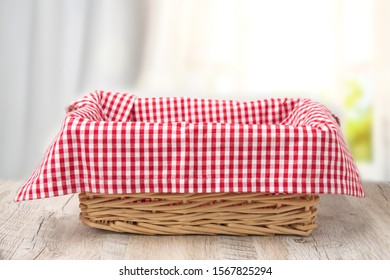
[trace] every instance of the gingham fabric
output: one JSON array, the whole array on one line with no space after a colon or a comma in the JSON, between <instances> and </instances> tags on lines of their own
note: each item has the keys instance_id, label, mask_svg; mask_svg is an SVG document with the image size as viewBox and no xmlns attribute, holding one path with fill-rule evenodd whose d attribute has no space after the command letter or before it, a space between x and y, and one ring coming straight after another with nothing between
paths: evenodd
<instances>
[{"instance_id":1,"label":"gingham fabric","mask_svg":"<svg viewBox=\"0 0 390 280\"><path fill-rule=\"evenodd\" d=\"M339 125L330 111L321 104L304 99L270 99L248 102L222 101L186 98L137 98L130 94L96 91L70 106L58 134L48 149L42 161L17 195L16 201L44 198L74 193L86 192L112 194L137 193L199 193L232 192L293 193L341 194L363 197L364 193L357 169L344 141Z\"/></svg>"}]
</instances>

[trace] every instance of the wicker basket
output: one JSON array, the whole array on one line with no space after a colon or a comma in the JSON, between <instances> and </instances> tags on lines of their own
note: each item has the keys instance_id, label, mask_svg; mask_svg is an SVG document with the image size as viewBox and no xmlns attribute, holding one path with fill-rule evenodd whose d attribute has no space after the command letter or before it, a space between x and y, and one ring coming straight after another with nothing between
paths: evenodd
<instances>
[{"instance_id":1,"label":"wicker basket","mask_svg":"<svg viewBox=\"0 0 390 280\"><path fill-rule=\"evenodd\" d=\"M81 213L80 218L83 223L91 227L119 232L125 232L137 234L158 235L200 234L213 235L217 234L236 235L265 235L282 234L308 236L316 227L315 220L317 211L316 206L319 200L319 195L291 194L232 193L192 194L137 194L115 195L83 193L79 195Z\"/></svg>"},{"instance_id":2,"label":"wicker basket","mask_svg":"<svg viewBox=\"0 0 390 280\"><path fill-rule=\"evenodd\" d=\"M60 131L49 147L43 160L19 191L15 200L19 201L79 193L82 222L91 227L119 232L155 235L202 234L255 235L287 234L308 236L315 228L316 208L320 194L338 194L365 197L357 168L342 136L342 132L337 119L324 105L307 99L275 98L254 101L242 102L181 97L139 98L130 94L115 92L95 91L70 105Z\"/></svg>"}]
</instances>

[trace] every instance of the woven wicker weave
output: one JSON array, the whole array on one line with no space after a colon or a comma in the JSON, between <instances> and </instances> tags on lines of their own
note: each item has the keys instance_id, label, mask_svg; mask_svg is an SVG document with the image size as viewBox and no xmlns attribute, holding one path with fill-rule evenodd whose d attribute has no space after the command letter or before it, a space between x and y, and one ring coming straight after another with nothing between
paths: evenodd
<instances>
[{"instance_id":1,"label":"woven wicker weave","mask_svg":"<svg viewBox=\"0 0 390 280\"><path fill-rule=\"evenodd\" d=\"M263 235L284 234L308 236L316 226L315 219L317 211L316 206L319 200L317 195L287 194L229 193L197 194L144 194L112 195L83 193L79 195L81 213L80 218L83 223L91 227L119 232L127 232L136 234L161 235L203 234L212 235L216 234L239 235Z\"/></svg>"}]
</instances>

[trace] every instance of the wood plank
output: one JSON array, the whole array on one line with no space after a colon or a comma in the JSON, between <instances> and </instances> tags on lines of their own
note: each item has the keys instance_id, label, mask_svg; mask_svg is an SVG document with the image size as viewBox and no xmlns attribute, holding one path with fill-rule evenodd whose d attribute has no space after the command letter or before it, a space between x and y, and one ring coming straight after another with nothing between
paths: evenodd
<instances>
[{"instance_id":1,"label":"wood plank","mask_svg":"<svg viewBox=\"0 0 390 280\"><path fill-rule=\"evenodd\" d=\"M365 183L365 189L368 196L364 199L359 199L354 197L333 195L323 196L320 203L319 212L319 229L312 234L316 241L317 249L325 254L328 259L390 259L390 207L389 203L390 193L390 184Z\"/></svg>"},{"instance_id":2,"label":"wood plank","mask_svg":"<svg viewBox=\"0 0 390 280\"><path fill-rule=\"evenodd\" d=\"M16 203L13 200L22 181L0 180L0 259L390 259L390 183L365 183L366 199L337 195L321 195L317 220L319 227L309 237L283 236L204 236L200 235L186 236L147 236L122 234L93 229L81 224L78 218L78 196L74 195Z\"/></svg>"}]
</instances>

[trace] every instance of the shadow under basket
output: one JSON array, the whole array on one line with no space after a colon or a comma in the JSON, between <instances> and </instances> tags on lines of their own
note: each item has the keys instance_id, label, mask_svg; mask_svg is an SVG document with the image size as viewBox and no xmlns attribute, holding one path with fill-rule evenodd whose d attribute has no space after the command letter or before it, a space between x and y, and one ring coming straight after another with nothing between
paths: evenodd
<instances>
[{"instance_id":1,"label":"shadow under basket","mask_svg":"<svg viewBox=\"0 0 390 280\"><path fill-rule=\"evenodd\" d=\"M317 212L316 206L319 200L319 195L295 194L230 193L194 194L160 194L154 193L117 195L113 194L103 194L81 193L79 196L81 213L80 218L85 225L96 228L118 232L149 235L176 235L191 234L214 235L268 235L281 234L307 236L316 228L315 220Z\"/></svg>"}]
</instances>

